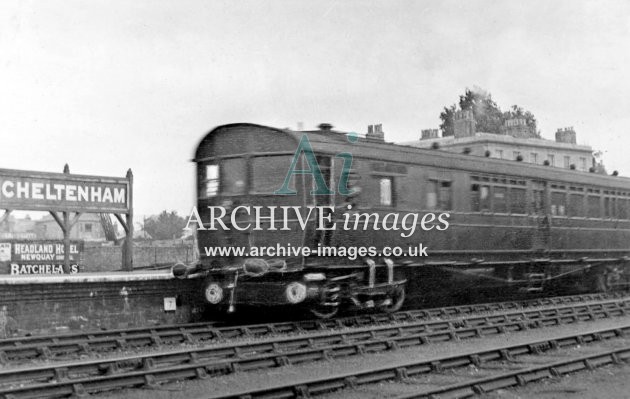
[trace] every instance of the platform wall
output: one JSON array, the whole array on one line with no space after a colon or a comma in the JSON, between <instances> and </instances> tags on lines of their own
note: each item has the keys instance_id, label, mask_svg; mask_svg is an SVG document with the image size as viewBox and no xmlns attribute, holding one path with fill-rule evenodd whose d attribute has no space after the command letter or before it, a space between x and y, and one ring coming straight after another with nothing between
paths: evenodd
<instances>
[{"instance_id":1,"label":"platform wall","mask_svg":"<svg viewBox=\"0 0 630 399\"><path fill-rule=\"evenodd\" d=\"M197 321L200 313L198 298L200 280L163 279L159 280L125 281L59 282L31 284L4 284L0 281L0 337L29 332L36 333L52 333L65 331L121 328L169 323ZM164 297L176 299L177 310L169 311L164 309Z\"/></svg>"}]
</instances>

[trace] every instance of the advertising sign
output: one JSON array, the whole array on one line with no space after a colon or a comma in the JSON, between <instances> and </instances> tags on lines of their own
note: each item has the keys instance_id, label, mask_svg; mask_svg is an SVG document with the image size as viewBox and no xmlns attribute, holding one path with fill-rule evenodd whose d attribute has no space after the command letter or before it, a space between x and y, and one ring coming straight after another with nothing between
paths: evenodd
<instances>
[{"instance_id":1,"label":"advertising sign","mask_svg":"<svg viewBox=\"0 0 630 399\"><path fill-rule=\"evenodd\" d=\"M63 241L48 240L39 240L35 241L14 241L0 242L0 270L5 274L17 275L30 274L63 274L64 254L64 245ZM80 264L83 255L84 245L83 241L71 241L69 246L70 270L71 274L80 272Z\"/></svg>"}]
</instances>

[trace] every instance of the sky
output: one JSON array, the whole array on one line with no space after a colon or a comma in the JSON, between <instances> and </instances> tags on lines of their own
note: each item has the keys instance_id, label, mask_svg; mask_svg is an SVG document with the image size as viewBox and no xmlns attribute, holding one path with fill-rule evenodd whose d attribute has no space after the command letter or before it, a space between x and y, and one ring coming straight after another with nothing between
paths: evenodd
<instances>
[{"instance_id":1,"label":"sky","mask_svg":"<svg viewBox=\"0 0 630 399\"><path fill-rule=\"evenodd\" d=\"M72 173L123 176L130 167L134 174L134 214L149 215L170 209L187 216L194 204L194 167L190 161L200 138L214 127L225 123L250 122L282 128L313 127L323 122L334 124L336 130L365 132L369 124L382 123L387 141L417 140L422 129L438 127L441 108L456 102L465 89L477 86L487 90L504 110L515 103L535 114L543 137L552 139L557 128L574 126L579 142L603 151L606 168L630 177L628 128L630 124L630 1L525 1L496 0L449 1L259 0L255 1L65 0L3 0L0 4L0 168L61 172L67 162Z\"/></svg>"}]
</instances>

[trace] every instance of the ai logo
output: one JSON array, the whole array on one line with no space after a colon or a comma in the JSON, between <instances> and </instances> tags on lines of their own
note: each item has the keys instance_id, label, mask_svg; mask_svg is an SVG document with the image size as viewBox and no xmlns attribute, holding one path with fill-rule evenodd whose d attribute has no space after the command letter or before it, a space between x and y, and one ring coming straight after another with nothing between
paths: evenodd
<instances>
[{"instance_id":1,"label":"ai logo","mask_svg":"<svg viewBox=\"0 0 630 399\"><path fill-rule=\"evenodd\" d=\"M328 186L322 173L307 135L305 133L301 139L295 152L290 166L282 186L279 190L275 191L274 194L281 195L295 195L298 193L289 187L290 182L293 175L308 174L312 175L316 187L311 191L311 195L334 195L335 193ZM338 182L338 194L347 196L354 194L354 190L348 188L348 180L352 166L352 153L337 153L335 157L343 159L343 163ZM296 169L302 152L310 169ZM359 136L355 133L349 133L346 137L349 143L356 143Z\"/></svg>"},{"instance_id":2,"label":"ai logo","mask_svg":"<svg viewBox=\"0 0 630 399\"><path fill-rule=\"evenodd\" d=\"M11 244L9 243L0 243L0 262L6 262L11 260Z\"/></svg>"}]
</instances>

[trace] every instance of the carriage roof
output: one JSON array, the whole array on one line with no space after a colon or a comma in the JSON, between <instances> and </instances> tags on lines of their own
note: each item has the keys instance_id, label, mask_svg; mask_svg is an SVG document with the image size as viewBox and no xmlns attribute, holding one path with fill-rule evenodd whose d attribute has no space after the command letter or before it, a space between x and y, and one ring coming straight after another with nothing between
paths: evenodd
<instances>
[{"instance_id":1,"label":"carriage roof","mask_svg":"<svg viewBox=\"0 0 630 399\"><path fill-rule=\"evenodd\" d=\"M582 184L619 189L630 190L630 178L600 174L533 164L523 162L442 151L438 149L428 149L371 139L359 135L359 140L352 144L346 139L349 133L332 130L297 131L247 123L236 123L219 126L210 131L200 142L195 153L195 162L202 162L205 158L201 155L207 147L212 145L212 138L217 133L250 128L262 132L268 133L278 138L274 152L293 153L304 134L308 136L311 146L316 153L334 155L342 152L351 153L355 159L359 159L408 165L420 165L442 169L484 174L498 174L531 179L556 181L572 184Z\"/></svg>"}]
</instances>

